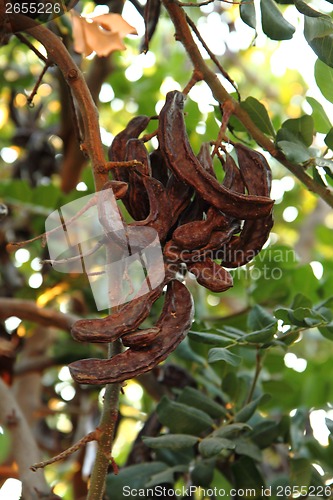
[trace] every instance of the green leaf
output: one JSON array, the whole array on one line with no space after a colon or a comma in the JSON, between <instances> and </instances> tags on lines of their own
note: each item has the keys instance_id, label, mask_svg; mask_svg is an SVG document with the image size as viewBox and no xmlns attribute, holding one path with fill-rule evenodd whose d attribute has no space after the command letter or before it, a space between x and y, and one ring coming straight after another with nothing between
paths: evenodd
<instances>
[{"instance_id":1,"label":"green leaf","mask_svg":"<svg viewBox=\"0 0 333 500\"><path fill-rule=\"evenodd\" d=\"M292 38L295 31L295 28L289 22L285 20L283 16L273 0L260 0L261 13L262 27L264 33L270 38L274 40L287 40Z\"/></svg>"},{"instance_id":2,"label":"green leaf","mask_svg":"<svg viewBox=\"0 0 333 500\"><path fill-rule=\"evenodd\" d=\"M321 92L325 98L329 101L333 103L333 69L323 62L318 59L315 64L314 73L316 82Z\"/></svg>"},{"instance_id":3,"label":"green leaf","mask_svg":"<svg viewBox=\"0 0 333 500\"><path fill-rule=\"evenodd\" d=\"M194 446L198 442L198 437L185 434L167 434L162 436L154 437L147 437L143 436L142 441L149 447L155 449L162 448L166 448L174 450L178 450L180 449Z\"/></svg>"},{"instance_id":4,"label":"green leaf","mask_svg":"<svg viewBox=\"0 0 333 500\"><path fill-rule=\"evenodd\" d=\"M256 14L254 2L250 2L247 0L241 0L241 3L239 8L240 12L240 16L244 23L248 25L250 27L254 29L256 29Z\"/></svg>"},{"instance_id":5,"label":"green leaf","mask_svg":"<svg viewBox=\"0 0 333 500\"><path fill-rule=\"evenodd\" d=\"M309 44L312 49L321 61L330 67L333 67L333 35L329 35L329 36L314 38Z\"/></svg>"},{"instance_id":6,"label":"green leaf","mask_svg":"<svg viewBox=\"0 0 333 500\"><path fill-rule=\"evenodd\" d=\"M223 437L230 436L234 437L237 436L242 433L247 431L251 431L252 429L248 424L241 422L237 423L234 423L226 425L223 426L215 430L212 434L213 437Z\"/></svg>"},{"instance_id":7,"label":"green leaf","mask_svg":"<svg viewBox=\"0 0 333 500\"><path fill-rule=\"evenodd\" d=\"M322 105L317 100L312 97L306 97L307 102L309 103L312 108L312 117L314 121L314 126L316 131L320 133L325 133L326 135L330 131L332 126L328 117ZM325 141L326 143L326 138Z\"/></svg>"},{"instance_id":8,"label":"green leaf","mask_svg":"<svg viewBox=\"0 0 333 500\"><path fill-rule=\"evenodd\" d=\"M188 334L189 338L193 341L216 346L225 347L231 344L233 342L229 339L226 339L219 335L207 332L203 332L191 331Z\"/></svg>"},{"instance_id":9,"label":"green leaf","mask_svg":"<svg viewBox=\"0 0 333 500\"><path fill-rule=\"evenodd\" d=\"M191 472L191 478L194 485L204 487L209 487L212 481L214 473L215 459L205 460L201 460L196 464Z\"/></svg>"},{"instance_id":10,"label":"green leaf","mask_svg":"<svg viewBox=\"0 0 333 500\"><path fill-rule=\"evenodd\" d=\"M175 473L184 473L188 471L188 466L184 465L175 465L177 466L170 467L163 471L157 473L153 475L146 485L147 488L151 488L157 485L162 484L173 484L174 480L174 477Z\"/></svg>"},{"instance_id":11,"label":"green leaf","mask_svg":"<svg viewBox=\"0 0 333 500\"><path fill-rule=\"evenodd\" d=\"M188 434L197 435L212 426L213 421L209 415L203 411L193 407L188 406L184 404L172 401L164 396L159 403L156 409L158 417L161 423L169 428L171 433Z\"/></svg>"},{"instance_id":12,"label":"green leaf","mask_svg":"<svg viewBox=\"0 0 333 500\"><path fill-rule=\"evenodd\" d=\"M254 426L250 436L253 442L257 444L258 447L262 449L266 448L276 441L280 434L280 430L279 425L275 420L271 420L265 419Z\"/></svg>"},{"instance_id":13,"label":"green leaf","mask_svg":"<svg viewBox=\"0 0 333 500\"><path fill-rule=\"evenodd\" d=\"M224 438L212 437L207 437L201 441L198 447L200 453L204 458L208 458L219 454L223 450L228 449L226 450L231 450L235 449L235 444L230 440Z\"/></svg>"},{"instance_id":14,"label":"green leaf","mask_svg":"<svg viewBox=\"0 0 333 500\"><path fill-rule=\"evenodd\" d=\"M332 127L327 134L324 140L325 144L332 150L333 150L333 127Z\"/></svg>"},{"instance_id":15,"label":"green leaf","mask_svg":"<svg viewBox=\"0 0 333 500\"><path fill-rule=\"evenodd\" d=\"M301 0L295 0L295 5L300 12L304 14L304 36L310 46L317 55L323 62L332 67L333 65L333 23L331 18L327 15L314 10Z\"/></svg>"},{"instance_id":16,"label":"green leaf","mask_svg":"<svg viewBox=\"0 0 333 500\"><path fill-rule=\"evenodd\" d=\"M181 393L178 398L177 402L181 403L200 409L204 411L213 418L217 418L222 416L226 414L226 409L218 403L203 393L203 392L191 387L186 387Z\"/></svg>"},{"instance_id":17,"label":"green leaf","mask_svg":"<svg viewBox=\"0 0 333 500\"><path fill-rule=\"evenodd\" d=\"M271 399L271 396L268 394L262 394L262 395L245 405L240 411L236 413L234 420L234 422L245 422L249 420L255 412L256 410L260 405L265 403Z\"/></svg>"},{"instance_id":18,"label":"green leaf","mask_svg":"<svg viewBox=\"0 0 333 500\"><path fill-rule=\"evenodd\" d=\"M242 456L239 460L235 461L231 466L232 470L235 480L235 487L239 490L244 490L244 497L242 494L242 498L251 499L262 498L261 492L263 487L265 486L264 479L263 479L254 462L250 457Z\"/></svg>"},{"instance_id":19,"label":"green leaf","mask_svg":"<svg viewBox=\"0 0 333 500\"><path fill-rule=\"evenodd\" d=\"M242 359L241 357L231 352L224 348L214 348L209 350L208 357L208 361L209 363L213 363L219 361L225 361L226 363L236 367L237 366L241 363Z\"/></svg>"},{"instance_id":20,"label":"green leaf","mask_svg":"<svg viewBox=\"0 0 333 500\"><path fill-rule=\"evenodd\" d=\"M308 115L304 115L296 119L289 119L285 121L282 125L282 129L285 129L289 131L303 144L308 147L312 144L313 140L314 128L314 124L312 116Z\"/></svg>"},{"instance_id":21,"label":"green leaf","mask_svg":"<svg viewBox=\"0 0 333 500\"><path fill-rule=\"evenodd\" d=\"M302 144L298 142L283 141L279 141L277 144L284 154L289 161L301 164L306 162L311 159L308 149Z\"/></svg>"},{"instance_id":22,"label":"green leaf","mask_svg":"<svg viewBox=\"0 0 333 500\"><path fill-rule=\"evenodd\" d=\"M267 327L261 330L258 330L248 334L244 336L243 340L247 342L252 343L263 344L271 341L272 340L277 329L277 323L276 321L269 327Z\"/></svg>"},{"instance_id":23,"label":"green leaf","mask_svg":"<svg viewBox=\"0 0 333 500\"><path fill-rule=\"evenodd\" d=\"M275 137L275 131L272 124L267 111L264 105L259 101L253 97L249 96L246 100L241 102L241 106L249 115L252 120L259 129L264 133L270 136Z\"/></svg>"},{"instance_id":24,"label":"green leaf","mask_svg":"<svg viewBox=\"0 0 333 500\"><path fill-rule=\"evenodd\" d=\"M273 324L276 324L276 320L273 315L272 315L259 305L255 305L251 310L248 316L247 325L250 330L260 330L264 329L268 327L272 327Z\"/></svg>"},{"instance_id":25,"label":"green leaf","mask_svg":"<svg viewBox=\"0 0 333 500\"><path fill-rule=\"evenodd\" d=\"M332 323L327 325L323 327L319 327L318 329L322 336L327 339L332 341L333 339L333 321Z\"/></svg>"},{"instance_id":26,"label":"green leaf","mask_svg":"<svg viewBox=\"0 0 333 500\"><path fill-rule=\"evenodd\" d=\"M291 486L298 486L300 485L309 486L310 484L312 473L312 468L311 461L305 458L295 458L290 460L290 476Z\"/></svg>"},{"instance_id":27,"label":"green leaf","mask_svg":"<svg viewBox=\"0 0 333 500\"><path fill-rule=\"evenodd\" d=\"M254 442L247 438L239 437L241 438L236 439L235 442L236 446L235 448L235 452L239 455L244 455L253 459L253 460L260 461L262 458L262 454L260 449Z\"/></svg>"},{"instance_id":28,"label":"green leaf","mask_svg":"<svg viewBox=\"0 0 333 500\"><path fill-rule=\"evenodd\" d=\"M146 484L154 474L161 472L167 468L166 464L162 462L151 462L149 463L145 463L129 466L121 470L117 475L111 474L107 475L106 487L106 491L112 500L124 500L124 488L137 489L145 488Z\"/></svg>"},{"instance_id":29,"label":"green leaf","mask_svg":"<svg viewBox=\"0 0 333 500\"><path fill-rule=\"evenodd\" d=\"M205 357L201 356L198 354L191 348L188 337L186 337L182 343L178 346L175 352L178 358L179 357L185 360L197 363L202 366L207 366L207 363Z\"/></svg>"},{"instance_id":30,"label":"green leaf","mask_svg":"<svg viewBox=\"0 0 333 500\"><path fill-rule=\"evenodd\" d=\"M297 293L294 298L291 305L291 308L294 309L301 307L306 308L311 308L312 306L313 305L311 300L307 297L301 293Z\"/></svg>"}]
</instances>

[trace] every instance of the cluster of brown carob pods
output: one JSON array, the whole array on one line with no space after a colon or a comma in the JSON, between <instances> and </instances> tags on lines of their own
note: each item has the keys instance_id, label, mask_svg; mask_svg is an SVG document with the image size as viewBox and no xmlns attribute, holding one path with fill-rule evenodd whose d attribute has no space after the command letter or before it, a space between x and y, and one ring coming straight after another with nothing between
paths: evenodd
<instances>
[{"instance_id":1,"label":"cluster of brown carob pods","mask_svg":"<svg viewBox=\"0 0 333 500\"><path fill-rule=\"evenodd\" d=\"M209 144L204 143L197 157L193 152L187 136L183 110L185 97L181 92L173 91L167 94L165 103L159 115L158 136L159 147L149 154L143 141L138 138L148 125L150 117L139 116L131 120L125 129L115 137L109 151L109 160L114 162L137 160L137 167L117 167L112 170L114 180L110 184L121 199L134 221L126 225L130 231L141 227L152 228L157 231L164 255L165 277L160 285L146 294L135 298L122 306L114 313L102 319L81 319L72 326L72 334L75 339L83 342L110 343L120 338L127 349L109 359L87 359L74 362L69 365L72 376L78 383L99 384L122 382L150 370L167 357L184 338L190 328L193 317L193 300L187 288L177 277L177 273L186 266L200 284L214 292L223 292L232 286L232 278L226 268L234 268L246 264L259 252L267 239L273 223L271 212L273 203L269 196L271 184L271 171L263 155L238 142L233 144L236 160L221 145L219 157L225 173L222 183L218 181L214 169ZM139 329L144 320L148 317L153 304L163 293L166 286L164 306L155 325L151 328Z\"/></svg>"}]
</instances>

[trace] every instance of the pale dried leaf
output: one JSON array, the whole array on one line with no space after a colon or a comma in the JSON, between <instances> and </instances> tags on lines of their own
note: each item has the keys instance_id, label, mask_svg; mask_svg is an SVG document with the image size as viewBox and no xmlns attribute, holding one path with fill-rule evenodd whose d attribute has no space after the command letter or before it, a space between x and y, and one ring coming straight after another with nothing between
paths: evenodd
<instances>
[{"instance_id":1,"label":"pale dried leaf","mask_svg":"<svg viewBox=\"0 0 333 500\"><path fill-rule=\"evenodd\" d=\"M73 33L74 48L75 52L80 53L86 55L88 55L93 51L88 49L84 29L85 20L74 11L71 12L72 17Z\"/></svg>"},{"instance_id":2,"label":"pale dried leaf","mask_svg":"<svg viewBox=\"0 0 333 500\"><path fill-rule=\"evenodd\" d=\"M95 51L98 56L107 56L112 52L116 50L123 50L126 48L120 36L117 32L113 32L105 30L101 25L96 22L86 22L85 28L85 32L87 43L87 45L91 48L91 52Z\"/></svg>"},{"instance_id":3,"label":"pale dried leaf","mask_svg":"<svg viewBox=\"0 0 333 500\"><path fill-rule=\"evenodd\" d=\"M98 56L106 56L116 50L123 50L126 48L122 40L127 34L137 34L135 28L130 25L118 14L107 14L88 18L82 17L72 11L73 28L74 50L87 56L95 51Z\"/></svg>"}]
</instances>

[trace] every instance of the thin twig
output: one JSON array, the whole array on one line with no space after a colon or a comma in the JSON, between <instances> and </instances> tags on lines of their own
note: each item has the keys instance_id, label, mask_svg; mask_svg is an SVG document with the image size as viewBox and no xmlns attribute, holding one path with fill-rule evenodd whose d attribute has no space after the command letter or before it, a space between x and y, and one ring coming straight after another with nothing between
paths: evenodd
<instances>
[{"instance_id":1,"label":"thin twig","mask_svg":"<svg viewBox=\"0 0 333 500\"><path fill-rule=\"evenodd\" d=\"M74 453L89 442L96 440L97 442L100 437L100 432L98 428L96 430L89 433L81 439L76 443L64 451L48 460L40 462L34 464L29 468L35 473L38 469L46 467L46 466L61 460L65 459L69 456Z\"/></svg>"},{"instance_id":2,"label":"thin twig","mask_svg":"<svg viewBox=\"0 0 333 500\"><path fill-rule=\"evenodd\" d=\"M187 95L196 83L203 80L203 76L202 73L196 70L194 70L190 80L189 81L184 88L182 92L183 94Z\"/></svg>"},{"instance_id":3,"label":"thin twig","mask_svg":"<svg viewBox=\"0 0 333 500\"><path fill-rule=\"evenodd\" d=\"M202 37L200 33L195 24L190 17L186 14L186 19L187 23L191 26L191 28L202 45L208 54L211 59L215 64L221 73L229 82L234 88L237 94L239 101L241 100L241 97L236 84L230 76L224 69L213 52L211 51L205 41Z\"/></svg>"},{"instance_id":4,"label":"thin twig","mask_svg":"<svg viewBox=\"0 0 333 500\"><path fill-rule=\"evenodd\" d=\"M253 396L256 386L262 367L261 360L260 349L261 348L257 347L256 358L256 367L254 377L252 381L252 384L245 404L247 404L252 401Z\"/></svg>"},{"instance_id":5,"label":"thin twig","mask_svg":"<svg viewBox=\"0 0 333 500\"><path fill-rule=\"evenodd\" d=\"M42 60L45 64L48 64L49 62L47 58L42 54L36 48L22 33L15 33L15 36L31 50L36 54L38 58Z\"/></svg>"},{"instance_id":6,"label":"thin twig","mask_svg":"<svg viewBox=\"0 0 333 500\"><path fill-rule=\"evenodd\" d=\"M28 104L30 107L33 103L32 102L34 98L37 93L39 87L47 71L52 64L48 59L44 66L42 71L38 78L36 83L31 93L27 99Z\"/></svg>"},{"instance_id":7,"label":"thin twig","mask_svg":"<svg viewBox=\"0 0 333 500\"><path fill-rule=\"evenodd\" d=\"M129 161L110 161L105 163L99 170L102 173L108 172L111 170L115 168L123 167L130 168L143 167L143 163L137 160L131 160Z\"/></svg>"}]
</instances>

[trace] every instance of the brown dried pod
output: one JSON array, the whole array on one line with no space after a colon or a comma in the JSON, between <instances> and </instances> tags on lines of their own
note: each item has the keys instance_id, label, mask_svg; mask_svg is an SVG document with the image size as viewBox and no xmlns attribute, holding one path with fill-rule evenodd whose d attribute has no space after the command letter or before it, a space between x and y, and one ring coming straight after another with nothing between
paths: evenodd
<instances>
[{"instance_id":1,"label":"brown dried pod","mask_svg":"<svg viewBox=\"0 0 333 500\"><path fill-rule=\"evenodd\" d=\"M126 333L137 330L140 325L149 315L153 303L162 295L164 287L169 279L167 277L160 285L147 294L141 295L138 292L138 297L125 304L116 312L104 318L84 319L76 321L71 329L71 333L74 339L81 342L104 343L109 343L116 340Z\"/></svg>"},{"instance_id":2,"label":"brown dried pod","mask_svg":"<svg viewBox=\"0 0 333 500\"><path fill-rule=\"evenodd\" d=\"M152 328L143 329L128 333L122 336L122 342L124 346L132 348L134 350L139 349L143 349L147 347L152 344L152 343L160 333L160 329L156 327L150 327Z\"/></svg>"},{"instance_id":3,"label":"brown dried pod","mask_svg":"<svg viewBox=\"0 0 333 500\"><path fill-rule=\"evenodd\" d=\"M110 359L105 360L97 359L87 359L74 362L69 365L70 372L74 380L79 383L86 384L99 384L118 383L137 376L150 370L166 358L179 344L183 340L191 326L193 318L193 302L191 294L183 284L177 280L174 280L169 283L162 312L155 326L161 331L153 343L145 349L139 350L128 349L124 352L117 355Z\"/></svg>"},{"instance_id":4,"label":"brown dried pod","mask_svg":"<svg viewBox=\"0 0 333 500\"><path fill-rule=\"evenodd\" d=\"M160 15L161 9L161 0L147 0L145 6L144 13L145 33L144 40L141 46L141 51L145 53L149 50L149 43L156 29Z\"/></svg>"},{"instance_id":5,"label":"brown dried pod","mask_svg":"<svg viewBox=\"0 0 333 500\"><path fill-rule=\"evenodd\" d=\"M255 219L270 214L272 208L273 202L270 198L262 196L245 195L237 193L220 185L217 180L205 170L202 167L192 150L187 136L183 114L183 108L185 96L181 93L177 91L167 93L166 102L160 113L158 135L159 145L169 169L181 180L194 188L204 200L227 214L238 219L243 219L245 214L247 219Z\"/></svg>"},{"instance_id":6,"label":"brown dried pod","mask_svg":"<svg viewBox=\"0 0 333 500\"><path fill-rule=\"evenodd\" d=\"M144 115L140 115L132 119L128 124L125 129L115 136L111 145L108 152L108 156L110 161L124 161L126 153L126 145L128 141L133 138L137 138L145 129L150 121L150 117ZM112 169L113 179L120 181L128 182L129 174L129 167L117 167Z\"/></svg>"},{"instance_id":7,"label":"brown dried pod","mask_svg":"<svg viewBox=\"0 0 333 500\"><path fill-rule=\"evenodd\" d=\"M170 227L173 227L177 222L181 214L186 208L190 204L193 193L192 187L180 180L173 174L171 174L166 187L166 191L170 206L171 212Z\"/></svg>"},{"instance_id":8,"label":"brown dried pod","mask_svg":"<svg viewBox=\"0 0 333 500\"><path fill-rule=\"evenodd\" d=\"M154 229L157 231L160 241L164 241L168 233L171 226L171 211L170 201L163 185L155 179L151 177L143 176L142 181L148 195L149 203L149 216L144 220L133 222L129 224L129 228L134 227L146 226Z\"/></svg>"},{"instance_id":9,"label":"brown dried pod","mask_svg":"<svg viewBox=\"0 0 333 500\"><path fill-rule=\"evenodd\" d=\"M237 267L245 264L254 258L259 252L267 240L273 225L273 218L271 214L253 221L246 220L239 236L233 238L224 248L221 256L223 265L227 267ZM235 146L240 167L240 171L247 189L250 194L258 194L264 196L269 196L271 185L271 171L267 161L262 154L238 143Z\"/></svg>"},{"instance_id":10,"label":"brown dried pod","mask_svg":"<svg viewBox=\"0 0 333 500\"><path fill-rule=\"evenodd\" d=\"M210 206L207 211L207 216L205 220L196 220L180 226L175 230L172 236L173 240L180 248L189 250L189 251L206 246L210 241L213 231L225 231L230 224L234 226L233 219L226 215L214 206ZM233 190L244 193L245 187L239 169L231 156L226 152L226 158L223 162L223 167L226 173L222 185ZM207 152L207 148L201 149L205 154L205 164L212 169L213 165L209 154L210 162L208 159ZM237 231L233 229L233 234Z\"/></svg>"},{"instance_id":11,"label":"brown dried pod","mask_svg":"<svg viewBox=\"0 0 333 500\"><path fill-rule=\"evenodd\" d=\"M229 272L221 266L209 258L206 258L205 260L187 264L188 270L195 275L198 283L207 288L213 292L222 292L228 289L233 286L233 281L231 276Z\"/></svg>"},{"instance_id":12,"label":"brown dried pod","mask_svg":"<svg viewBox=\"0 0 333 500\"><path fill-rule=\"evenodd\" d=\"M144 143L144 142L138 139L130 139L126 145L126 155L125 157L126 161L136 160L141 162L142 166L138 166L134 168L129 168L128 177L129 189L126 198L126 207L131 216L136 220L145 220L149 213L149 198L142 177L151 175L151 169L149 155Z\"/></svg>"},{"instance_id":13,"label":"brown dried pod","mask_svg":"<svg viewBox=\"0 0 333 500\"><path fill-rule=\"evenodd\" d=\"M210 205L195 192L193 199L181 215L179 219L179 226L197 220L203 220L205 214L209 208ZM211 147L209 143L202 143L197 157L203 168L208 172L214 177L216 177L210 152Z\"/></svg>"},{"instance_id":14,"label":"brown dried pod","mask_svg":"<svg viewBox=\"0 0 333 500\"><path fill-rule=\"evenodd\" d=\"M152 173L152 175L155 179L160 181L164 186L166 186L169 178L169 172L160 149L158 148L150 153L150 161Z\"/></svg>"}]
</instances>

